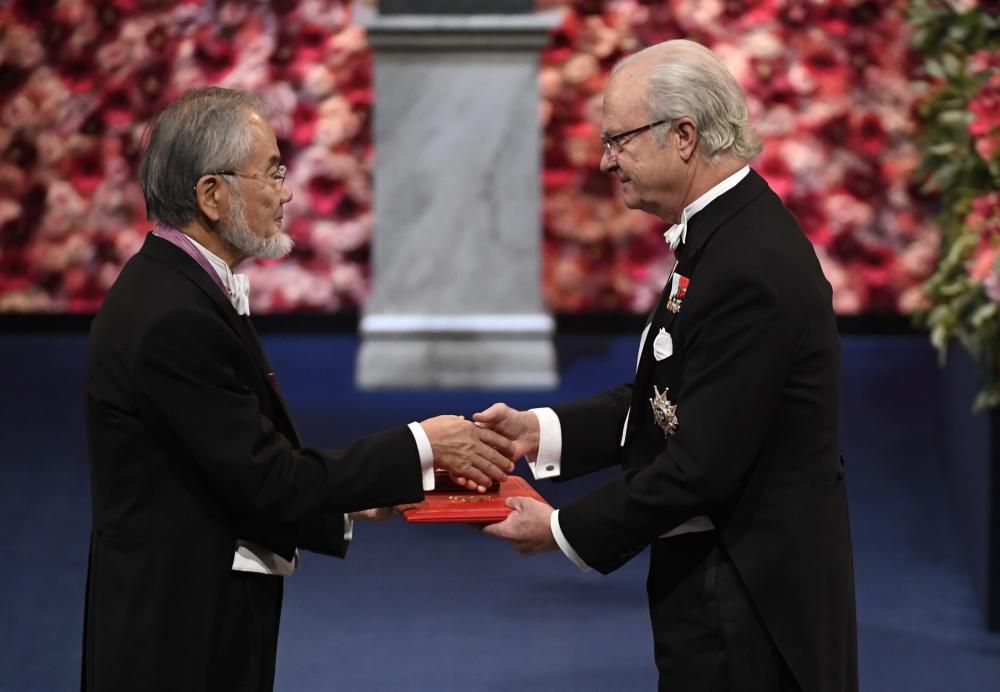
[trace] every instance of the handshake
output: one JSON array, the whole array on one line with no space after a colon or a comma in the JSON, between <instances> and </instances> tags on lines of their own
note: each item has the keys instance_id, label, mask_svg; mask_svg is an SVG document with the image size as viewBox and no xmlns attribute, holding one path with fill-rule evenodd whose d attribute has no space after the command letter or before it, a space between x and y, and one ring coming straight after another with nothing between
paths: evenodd
<instances>
[{"instance_id":1,"label":"handshake","mask_svg":"<svg viewBox=\"0 0 1000 692\"><path fill-rule=\"evenodd\" d=\"M517 458L537 456L540 436L539 421L533 412L513 409L502 403L497 403L473 415L472 421L456 415L444 415L424 420L420 424L431 443L435 468L446 471L455 483L472 490L485 491L494 482L502 482L513 469ZM549 516L553 510L550 506L531 498L513 497L506 501L512 512L504 521L485 527L484 533L502 538L524 555L555 549L556 544L549 528ZM386 519L394 512L391 508L367 510L353 514L353 518Z\"/></svg>"},{"instance_id":2,"label":"handshake","mask_svg":"<svg viewBox=\"0 0 1000 692\"><path fill-rule=\"evenodd\" d=\"M537 454L539 431L538 421L533 413L517 411L502 404L495 404L483 412L475 413L472 422L461 416L445 415L424 420L420 424L431 443L435 468L446 471L456 483L469 489L484 492L494 482L502 482L513 469L517 458Z\"/></svg>"}]
</instances>

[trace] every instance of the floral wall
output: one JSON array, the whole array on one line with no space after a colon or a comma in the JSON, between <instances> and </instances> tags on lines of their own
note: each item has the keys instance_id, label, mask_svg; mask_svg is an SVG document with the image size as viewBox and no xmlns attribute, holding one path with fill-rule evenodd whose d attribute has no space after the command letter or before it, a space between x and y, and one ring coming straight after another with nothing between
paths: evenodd
<instances>
[{"instance_id":1,"label":"floral wall","mask_svg":"<svg viewBox=\"0 0 1000 692\"><path fill-rule=\"evenodd\" d=\"M123 264L138 248L149 228L137 179L141 135L148 118L185 89L207 83L256 91L275 107L279 142L289 167L288 183L295 195L284 216L297 248L286 261L250 265L254 312L335 311L362 305L369 286L368 251L372 228L371 55L362 29L352 26L352 4L333 0L276 0L254 2L15 0L0 4L0 312L93 312ZM575 0L571 2L539 1L539 8L565 7L565 20L542 57L544 152L544 255L542 284L550 308L557 311L646 311L657 295L670 260L657 219L623 208L614 180L598 172L601 95L610 68L622 55L663 39L688 36L719 53L748 93L752 116L765 140L765 150L754 164L797 216L816 247L840 313L908 313L922 306L921 284L934 268L938 244L927 207L909 180L919 158L913 144L916 93L908 85L917 62L910 56L904 4L887 0Z\"/></svg>"}]
</instances>

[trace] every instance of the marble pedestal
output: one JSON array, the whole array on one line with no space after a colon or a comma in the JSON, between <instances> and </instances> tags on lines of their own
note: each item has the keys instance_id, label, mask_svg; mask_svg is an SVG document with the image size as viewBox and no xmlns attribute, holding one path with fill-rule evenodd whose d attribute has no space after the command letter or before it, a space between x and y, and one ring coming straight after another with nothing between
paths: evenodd
<instances>
[{"instance_id":1,"label":"marble pedestal","mask_svg":"<svg viewBox=\"0 0 1000 692\"><path fill-rule=\"evenodd\" d=\"M373 285L360 325L362 341L355 378L360 387L553 387L558 383L551 316L544 314L540 289L541 223L541 137L539 121L538 54L560 13L514 15L376 15L367 22L368 39L375 52L375 226L372 248Z\"/></svg>"}]
</instances>

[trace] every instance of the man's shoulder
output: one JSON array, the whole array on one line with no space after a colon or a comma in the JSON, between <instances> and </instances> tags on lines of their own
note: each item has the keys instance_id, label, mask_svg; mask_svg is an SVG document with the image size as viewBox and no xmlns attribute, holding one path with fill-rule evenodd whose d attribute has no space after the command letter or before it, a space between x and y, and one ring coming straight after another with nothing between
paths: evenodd
<instances>
[{"instance_id":1,"label":"man's shoulder","mask_svg":"<svg viewBox=\"0 0 1000 692\"><path fill-rule=\"evenodd\" d=\"M92 329L93 336L102 326L116 331L126 324L130 332L140 331L145 327L165 316L180 311L192 311L213 312L212 302L203 289L176 267L140 251L127 261L119 275L108 291L95 319Z\"/></svg>"}]
</instances>

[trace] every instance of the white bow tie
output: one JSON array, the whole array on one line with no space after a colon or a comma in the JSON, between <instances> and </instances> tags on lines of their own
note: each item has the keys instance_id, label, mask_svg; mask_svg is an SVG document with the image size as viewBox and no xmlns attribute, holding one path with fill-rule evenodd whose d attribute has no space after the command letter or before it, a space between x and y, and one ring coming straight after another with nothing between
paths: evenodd
<instances>
[{"instance_id":1,"label":"white bow tie","mask_svg":"<svg viewBox=\"0 0 1000 692\"><path fill-rule=\"evenodd\" d=\"M679 223L672 225L668 230L664 232L664 236L665 240L672 250L676 250L680 244L686 242L687 227L688 221L688 210L686 207L682 212Z\"/></svg>"},{"instance_id":2,"label":"white bow tie","mask_svg":"<svg viewBox=\"0 0 1000 692\"><path fill-rule=\"evenodd\" d=\"M672 250L675 250L682 241L686 230L686 224L673 224L664 234L665 240Z\"/></svg>"},{"instance_id":3,"label":"white bow tie","mask_svg":"<svg viewBox=\"0 0 1000 692\"><path fill-rule=\"evenodd\" d=\"M230 289L230 297L234 307L239 315L249 315L249 292L250 288L248 276L242 273L234 273L232 276L232 281Z\"/></svg>"}]
</instances>

